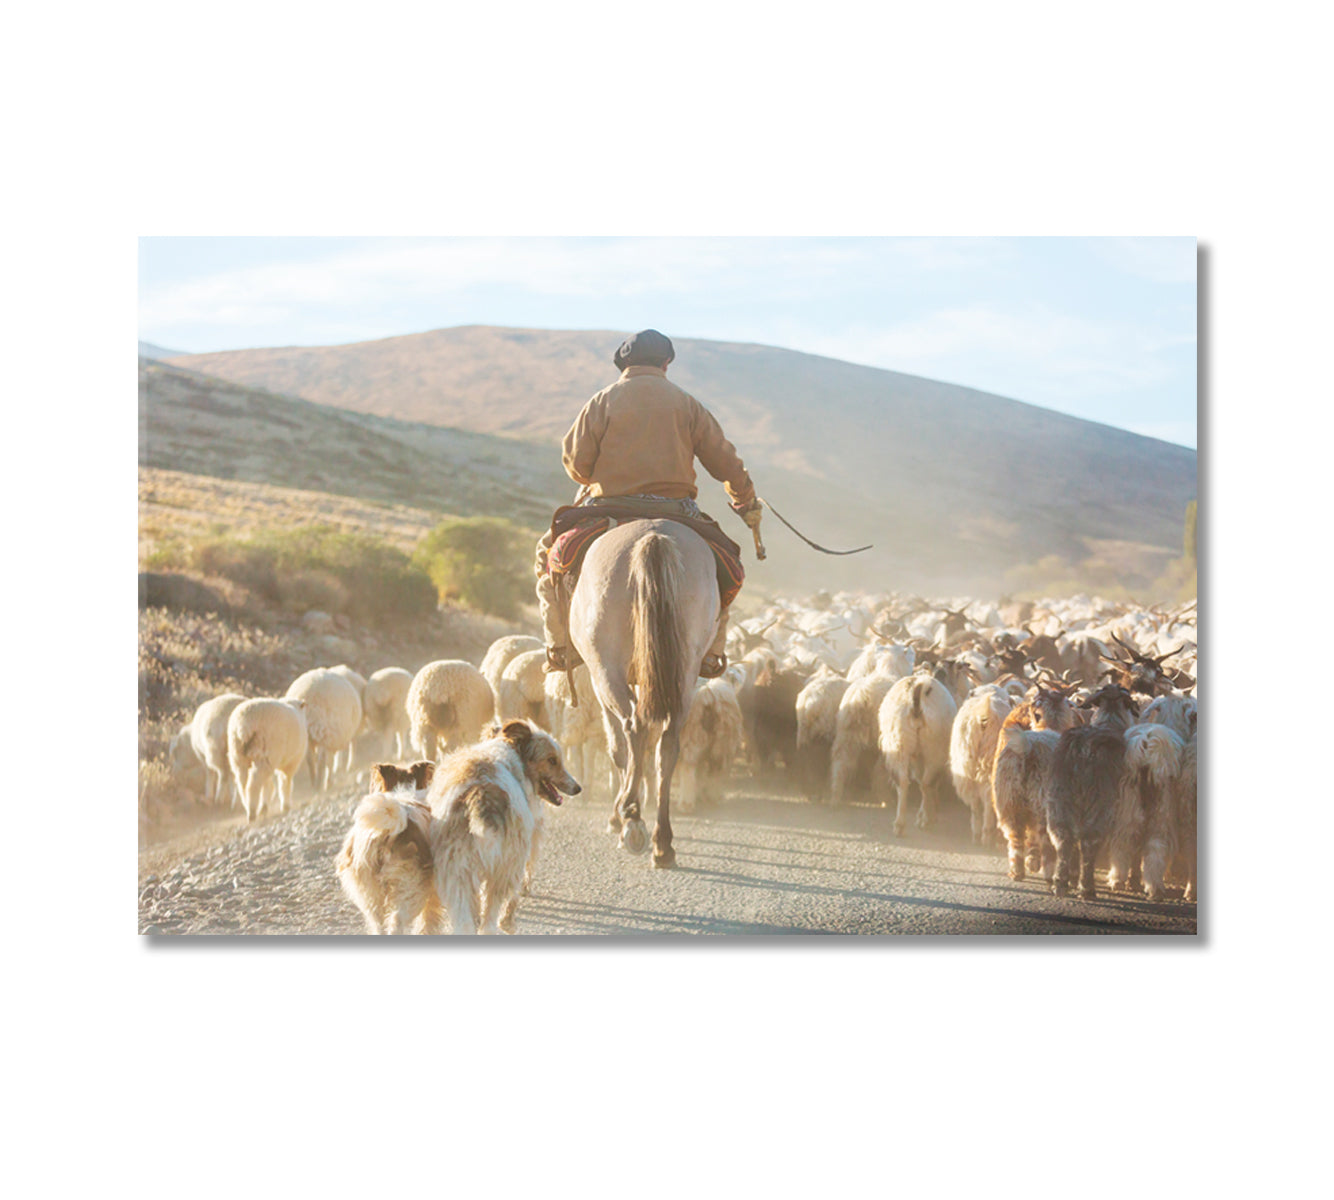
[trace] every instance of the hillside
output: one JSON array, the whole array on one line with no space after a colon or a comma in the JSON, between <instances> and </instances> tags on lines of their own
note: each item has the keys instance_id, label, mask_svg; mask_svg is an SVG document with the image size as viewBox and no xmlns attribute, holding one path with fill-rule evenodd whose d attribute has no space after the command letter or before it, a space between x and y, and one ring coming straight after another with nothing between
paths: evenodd
<instances>
[{"instance_id":1,"label":"hillside","mask_svg":"<svg viewBox=\"0 0 1334 1200\"><path fill-rule=\"evenodd\" d=\"M1196 454L1187 449L966 388L771 347L678 338L671 377L713 409L753 470L760 492L814 539L835 548L873 542L875 550L848 560L817 556L770 519L766 530L771 558L752 577L774 589L850 586L996 592L1039 585L1039 576L1137 591L1149 585L1180 550L1185 504L1196 495ZM236 351L174 359L178 366L293 395L346 412L432 426L492 435L542 474L541 492L560 501L569 493L553 448L586 398L616 377L609 358L620 334L463 327L345 346ZM721 487L702 479L701 500L736 536L745 532L724 510ZM186 470L203 469L165 461L154 464Z\"/></svg>"},{"instance_id":2,"label":"hillside","mask_svg":"<svg viewBox=\"0 0 1334 1200\"><path fill-rule=\"evenodd\" d=\"M549 520L552 507L570 491L558 463L537 447L507 439L355 413L214 379L160 363L140 359L139 464L143 467L355 498L439 514L495 513L537 530ZM232 503L230 498L218 496L216 504ZM415 511L408 526L418 524Z\"/></svg>"},{"instance_id":3,"label":"hillside","mask_svg":"<svg viewBox=\"0 0 1334 1200\"><path fill-rule=\"evenodd\" d=\"M140 340L138 344L138 357L160 360L178 357L186 357L185 352L164 348L151 343Z\"/></svg>"}]
</instances>

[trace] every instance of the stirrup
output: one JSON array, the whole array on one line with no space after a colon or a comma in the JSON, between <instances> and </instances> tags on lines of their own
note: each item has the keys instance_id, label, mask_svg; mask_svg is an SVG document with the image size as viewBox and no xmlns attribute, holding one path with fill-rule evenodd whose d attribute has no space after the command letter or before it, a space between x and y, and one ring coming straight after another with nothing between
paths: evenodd
<instances>
[{"instance_id":1,"label":"stirrup","mask_svg":"<svg viewBox=\"0 0 1334 1200\"><path fill-rule=\"evenodd\" d=\"M710 653L705 655L699 670L699 677L707 679L719 678L727 668L727 659L725 654L721 655Z\"/></svg>"},{"instance_id":2,"label":"stirrup","mask_svg":"<svg viewBox=\"0 0 1334 1200\"><path fill-rule=\"evenodd\" d=\"M543 673L550 673L569 672L583 660L569 646L547 646L546 651L546 661L543 665Z\"/></svg>"}]
</instances>

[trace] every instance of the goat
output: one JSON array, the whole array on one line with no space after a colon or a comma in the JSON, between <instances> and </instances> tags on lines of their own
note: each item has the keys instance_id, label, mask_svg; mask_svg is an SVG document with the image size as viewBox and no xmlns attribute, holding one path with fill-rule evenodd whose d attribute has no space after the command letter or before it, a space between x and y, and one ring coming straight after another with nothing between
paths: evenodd
<instances>
[{"instance_id":1,"label":"goat","mask_svg":"<svg viewBox=\"0 0 1334 1200\"><path fill-rule=\"evenodd\" d=\"M951 730L950 749L951 777L955 792L970 811L972 840L979 843L990 842L996 831L995 811L991 799L991 778L1001 726L1014 704L1007 692L994 685L985 685L976 689L960 706Z\"/></svg>"},{"instance_id":2,"label":"goat","mask_svg":"<svg viewBox=\"0 0 1334 1200\"><path fill-rule=\"evenodd\" d=\"M1047 831L1056 853L1053 893L1061 897L1068 893L1075 857L1079 859L1079 896L1092 900L1096 894L1094 871L1096 858L1112 830L1126 758L1125 732L1137 717L1137 708L1128 690L1112 683L1093 694L1089 701L1097 711L1091 724L1064 731L1056 748L1049 787L1045 797Z\"/></svg>"},{"instance_id":3,"label":"goat","mask_svg":"<svg viewBox=\"0 0 1334 1200\"><path fill-rule=\"evenodd\" d=\"M883 798L885 781L880 769L883 762L879 748L880 729L878 716L882 700L898 680L894 676L875 674L849 683L839 703L831 752L830 795L832 803L841 805L849 803L859 780L869 775L869 790L879 798Z\"/></svg>"},{"instance_id":4,"label":"goat","mask_svg":"<svg viewBox=\"0 0 1334 1200\"><path fill-rule=\"evenodd\" d=\"M804 792L811 801L826 798L829 794L832 753L840 703L849 686L849 681L829 671L818 671L803 687L795 702L797 722L797 771Z\"/></svg>"},{"instance_id":5,"label":"goat","mask_svg":"<svg viewBox=\"0 0 1334 1200\"><path fill-rule=\"evenodd\" d=\"M894 826L895 836L902 836L905 829L910 784L917 783L921 798L916 823L919 828L927 828L933 820L941 787L948 782L950 732L958 708L947 687L935 678L919 674L895 682L886 694L878 711L879 743L891 784L897 795L897 808Z\"/></svg>"}]
</instances>

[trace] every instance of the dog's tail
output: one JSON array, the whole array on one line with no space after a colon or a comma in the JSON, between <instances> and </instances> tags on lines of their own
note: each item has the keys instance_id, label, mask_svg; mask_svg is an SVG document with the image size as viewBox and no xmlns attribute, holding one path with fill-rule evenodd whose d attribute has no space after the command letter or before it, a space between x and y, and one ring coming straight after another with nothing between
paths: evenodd
<instances>
[{"instance_id":1,"label":"dog's tail","mask_svg":"<svg viewBox=\"0 0 1334 1200\"><path fill-rule=\"evenodd\" d=\"M632 647L631 670L637 688L639 713L649 721L660 722L685 708L686 648L682 588L683 563L679 549L669 536L652 532L636 543L630 556L629 579L632 596Z\"/></svg>"},{"instance_id":2,"label":"dog's tail","mask_svg":"<svg viewBox=\"0 0 1334 1200\"><path fill-rule=\"evenodd\" d=\"M417 858L423 870L431 870L433 854L422 820L407 803L390 794L379 793L366 796L361 802L354 815L352 827L336 860L336 868L340 874L349 869L355 872L376 871L389 851L401 852Z\"/></svg>"}]
</instances>

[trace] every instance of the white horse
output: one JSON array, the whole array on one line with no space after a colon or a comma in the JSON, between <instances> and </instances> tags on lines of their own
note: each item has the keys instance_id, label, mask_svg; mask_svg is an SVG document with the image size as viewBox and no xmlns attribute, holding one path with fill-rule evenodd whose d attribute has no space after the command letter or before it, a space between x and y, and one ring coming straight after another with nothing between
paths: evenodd
<instances>
[{"instance_id":1,"label":"white horse","mask_svg":"<svg viewBox=\"0 0 1334 1200\"><path fill-rule=\"evenodd\" d=\"M601 536L588 551L571 599L569 631L572 644L587 665L594 692L601 706L614 764L622 777L608 828L620 834L621 847L635 854L647 850L648 836L641 815L641 788L647 776L647 759L655 731L661 730L656 765L657 814L653 839L653 866L663 868L676 866L670 819L670 784L680 751L680 736L692 699L701 664L712 642L721 608L713 551L694 530L672 520L646 519L622 523Z\"/></svg>"}]
</instances>

